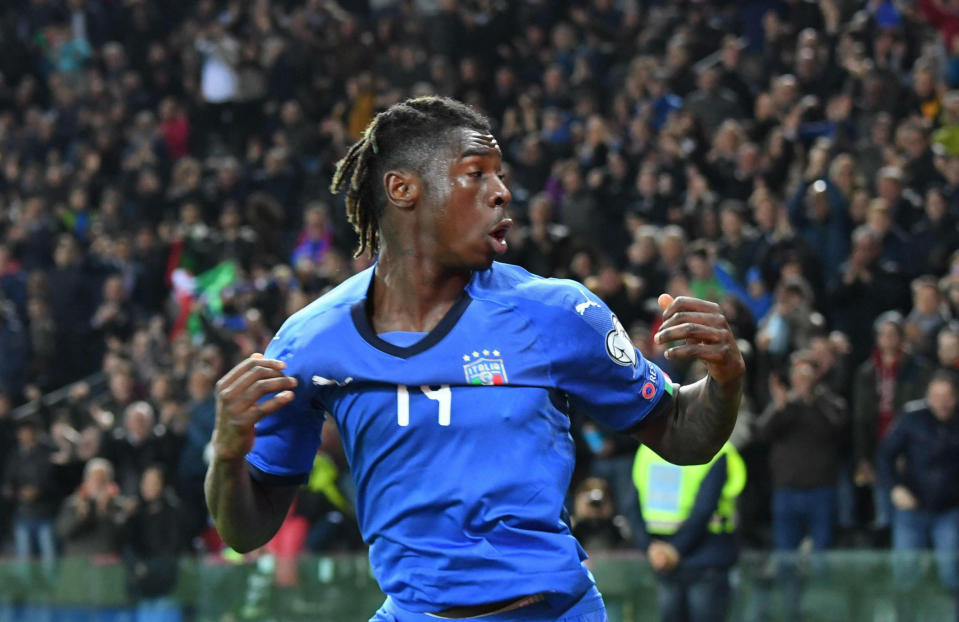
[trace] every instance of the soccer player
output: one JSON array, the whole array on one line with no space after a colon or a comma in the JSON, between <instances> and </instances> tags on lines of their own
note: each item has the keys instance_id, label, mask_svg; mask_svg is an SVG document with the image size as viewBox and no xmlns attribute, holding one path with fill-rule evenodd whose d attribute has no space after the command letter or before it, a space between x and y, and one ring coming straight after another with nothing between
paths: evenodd
<instances>
[{"instance_id":1,"label":"soccer player","mask_svg":"<svg viewBox=\"0 0 959 622\"><path fill-rule=\"evenodd\" d=\"M727 323L716 304L683 297L668 304L658 342L680 342L666 351L669 359L700 358L710 370L707 379L679 388L637 352L619 321L604 303L577 282L539 278L518 267L492 261L507 248L509 190L503 182L502 155L485 117L451 99L429 97L399 102L377 116L339 164L332 183L334 193L345 189L348 214L360 238L358 253L374 253L377 262L288 319L265 352L242 361L219 381L212 459L206 481L207 502L221 535L236 550L247 551L265 544L279 528L297 488L311 469L324 417L332 417L339 429L357 489L357 516L376 578L388 598L372 620L407 622L476 617L492 621L606 621L602 600L584 563L585 555L561 516L575 458L567 414L574 408L609 426L633 435L670 461L683 464L708 462L728 437L736 417L745 367Z\"/></svg>"}]
</instances>

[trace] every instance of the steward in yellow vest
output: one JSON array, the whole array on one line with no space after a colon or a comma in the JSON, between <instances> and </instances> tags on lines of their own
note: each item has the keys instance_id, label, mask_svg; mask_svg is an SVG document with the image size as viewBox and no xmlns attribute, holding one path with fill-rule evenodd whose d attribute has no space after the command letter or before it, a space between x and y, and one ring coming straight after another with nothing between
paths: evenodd
<instances>
[{"instance_id":1,"label":"steward in yellow vest","mask_svg":"<svg viewBox=\"0 0 959 622\"><path fill-rule=\"evenodd\" d=\"M730 603L729 570L739 556L736 535L736 501L746 482L745 464L735 448L728 441L712 460L705 465L679 466L669 463L646 446L640 446L634 462L633 479L637 489L642 528L636 536L637 543L644 551L659 580L658 593L662 620L672 622L720 621L725 619Z\"/></svg>"}]
</instances>

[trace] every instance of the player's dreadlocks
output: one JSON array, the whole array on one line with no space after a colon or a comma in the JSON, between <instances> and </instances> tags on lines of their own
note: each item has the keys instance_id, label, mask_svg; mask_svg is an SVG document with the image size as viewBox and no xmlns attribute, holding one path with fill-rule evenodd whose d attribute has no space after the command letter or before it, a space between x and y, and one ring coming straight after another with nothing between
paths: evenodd
<instances>
[{"instance_id":1,"label":"player's dreadlocks","mask_svg":"<svg viewBox=\"0 0 959 622\"><path fill-rule=\"evenodd\" d=\"M375 255L379 249L379 219L386 202L381 180L386 171L398 167L411 167L422 175L429 156L436 151L442 141L446 141L451 130L463 128L490 133L490 126L487 119L467 105L449 98L431 96L410 99L392 106L377 115L367 127L362 138L350 147L345 156L338 162L331 184L331 190L335 195L346 189L346 207L348 219L359 236L359 244L354 256L359 256L366 252Z\"/></svg>"}]
</instances>

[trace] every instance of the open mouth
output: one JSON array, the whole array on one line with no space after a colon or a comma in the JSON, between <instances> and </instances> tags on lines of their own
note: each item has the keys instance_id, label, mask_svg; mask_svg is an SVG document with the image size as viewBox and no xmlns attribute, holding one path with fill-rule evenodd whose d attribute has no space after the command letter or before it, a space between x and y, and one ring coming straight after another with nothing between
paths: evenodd
<instances>
[{"instance_id":1,"label":"open mouth","mask_svg":"<svg viewBox=\"0 0 959 622\"><path fill-rule=\"evenodd\" d=\"M490 231L489 235L499 241L504 241L507 234L513 223L511 219L504 219L499 223Z\"/></svg>"},{"instance_id":2,"label":"open mouth","mask_svg":"<svg viewBox=\"0 0 959 622\"><path fill-rule=\"evenodd\" d=\"M488 234L496 240L502 242L505 240L507 229L499 229Z\"/></svg>"},{"instance_id":3,"label":"open mouth","mask_svg":"<svg viewBox=\"0 0 959 622\"><path fill-rule=\"evenodd\" d=\"M497 224L488 234L490 238L492 238L494 249L495 250L500 253L505 252L507 247L506 236L513 223L511 219L504 219Z\"/></svg>"}]
</instances>

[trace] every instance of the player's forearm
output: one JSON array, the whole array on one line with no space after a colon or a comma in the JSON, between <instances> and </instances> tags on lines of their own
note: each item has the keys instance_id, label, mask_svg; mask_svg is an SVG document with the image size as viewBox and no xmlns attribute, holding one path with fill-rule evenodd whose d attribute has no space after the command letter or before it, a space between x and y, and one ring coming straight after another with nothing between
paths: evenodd
<instances>
[{"instance_id":1,"label":"player's forearm","mask_svg":"<svg viewBox=\"0 0 959 622\"><path fill-rule=\"evenodd\" d=\"M205 481L205 492L207 504L219 534L228 545L242 553L258 548L270 540L279 528L287 512L292 495L283 504L283 495L260 486L250 475L245 460L220 460L214 459L208 469Z\"/></svg>"},{"instance_id":2,"label":"player's forearm","mask_svg":"<svg viewBox=\"0 0 959 622\"><path fill-rule=\"evenodd\" d=\"M703 464L712 459L729 437L735 424L742 393L742 377L722 383L709 376L695 383L682 386L676 394L672 407L650 429L641 431L640 439L662 457L676 465Z\"/></svg>"}]
</instances>

